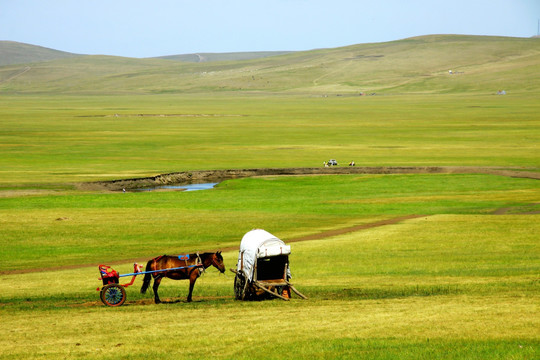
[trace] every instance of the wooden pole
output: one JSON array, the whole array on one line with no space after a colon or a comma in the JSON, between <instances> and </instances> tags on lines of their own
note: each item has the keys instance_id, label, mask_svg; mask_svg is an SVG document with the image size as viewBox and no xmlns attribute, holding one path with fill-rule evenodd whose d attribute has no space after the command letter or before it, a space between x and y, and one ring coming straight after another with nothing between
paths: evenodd
<instances>
[{"instance_id":1,"label":"wooden pole","mask_svg":"<svg viewBox=\"0 0 540 360\"><path fill-rule=\"evenodd\" d=\"M289 286L297 295L306 300L308 299L305 295L301 294L294 286L287 281L287 282Z\"/></svg>"},{"instance_id":2,"label":"wooden pole","mask_svg":"<svg viewBox=\"0 0 540 360\"><path fill-rule=\"evenodd\" d=\"M289 301L289 299L284 297L280 295L275 292L273 292L268 289L264 286L262 285L257 281L255 281L254 284L261 289L266 292L267 292L272 295L282 299L286 301Z\"/></svg>"}]
</instances>

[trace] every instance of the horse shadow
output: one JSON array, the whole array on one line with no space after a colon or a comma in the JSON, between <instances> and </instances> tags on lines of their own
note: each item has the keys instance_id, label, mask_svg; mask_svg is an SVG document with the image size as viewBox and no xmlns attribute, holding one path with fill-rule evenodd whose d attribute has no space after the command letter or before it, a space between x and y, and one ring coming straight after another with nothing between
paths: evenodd
<instances>
[{"instance_id":1,"label":"horse shadow","mask_svg":"<svg viewBox=\"0 0 540 360\"><path fill-rule=\"evenodd\" d=\"M161 304L176 304L181 303L185 304L194 303L202 303L207 302L203 299L199 299L195 300L195 299L189 302L187 300L183 299L176 299L174 300L163 300L162 299Z\"/></svg>"}]
</instances>

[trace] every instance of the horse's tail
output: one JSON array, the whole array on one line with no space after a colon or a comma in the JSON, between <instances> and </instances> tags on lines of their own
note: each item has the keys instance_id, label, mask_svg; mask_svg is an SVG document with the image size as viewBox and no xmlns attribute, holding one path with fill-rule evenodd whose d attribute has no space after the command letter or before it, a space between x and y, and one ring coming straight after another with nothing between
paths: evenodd
<instances>
[{"instance_id":1,"label":"horse's tail","mask_svg":"<svg viewBox=\"0 0 540 360\"><path fill-rule=\"evenodd\" d=\"M152 276L152 274L147 272L152 271L152 264L154 261L154 259L153 259L149 261L148 262L146 268L147 273L145 275L142 286L140 292L144 294L147 290L150 284Z\"/></svg>"}]
</instances>

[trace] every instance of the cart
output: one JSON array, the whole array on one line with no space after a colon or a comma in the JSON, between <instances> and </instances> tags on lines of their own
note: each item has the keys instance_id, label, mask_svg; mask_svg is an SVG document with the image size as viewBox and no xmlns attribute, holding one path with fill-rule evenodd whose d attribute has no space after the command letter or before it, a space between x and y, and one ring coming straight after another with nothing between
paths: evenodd
<instances>
[{"instance_id":1,"label":"cart","mask_svg":"<svg viewBox=\"0 0 540 360\"><path fill-rule=\"evenodd\" d=\"M230 269L235 275L234 285L235 297L238 300L252 300L276 297L288 301L291 297L291 290L304 300L308 298L300 293L290 282L291 276L289 265L290 246L286 244L281 240L263 229L254 229L245 234L241 241L237 265L236 269Z\"/></svg>"},{"instance_id":2,"label":"cart","mask_svg":"<svg viewBox=\"0 0 540 360\"><path fill-rule=\"evenodd\" d=\"M120 275L117 271L106 265L99 265L99 271L102 276L98 279L103 281L103 285L100 289L99 287L95 290L100 291L100 299L106 306L117 307L123 305L126 299L126 293L125 289L133 284L137 276L140 275L178 270L195 267L203 267L203 264L199 264L151 271L143 271L143 265L135 263L133 273L124 274ZM119 278L132 276L130 282L123 284L119 284ZM184 256L188 259L190 255L182 255L178 257Z\"/></svg>"}]
</instances>

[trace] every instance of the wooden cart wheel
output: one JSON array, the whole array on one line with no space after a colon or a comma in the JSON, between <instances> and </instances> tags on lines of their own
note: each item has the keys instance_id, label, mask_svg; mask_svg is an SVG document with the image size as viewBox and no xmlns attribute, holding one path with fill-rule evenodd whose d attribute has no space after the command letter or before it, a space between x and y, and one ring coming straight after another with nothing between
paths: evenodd
<instances>
[{"instance_id":1,"label":"wooden cart wheel","mask_svg":"<svg viewBox=\"0 0 540 360\"><path fill-rule=\"evenodd\" d=\"M126 298L126 293L124 287L118 284L108 284L103 287L100 293L101 300L105 305L114 307L121 306L125 302Z\"/></svg>"},{"instance_id":2,"label":"wooden cart wheel","mask_svg":"<svg viewBox=\"0 0 540 360\"><path fill-rule=\"evenodd\" d=\"M236 300L243 300L245 296L245 289L246 285L245 278L237 273L235 277L234 285L235 297Z\"/></svg>"}]
</instances>

